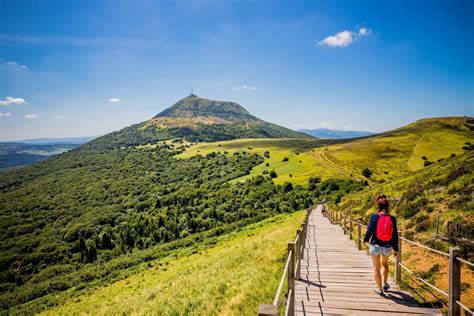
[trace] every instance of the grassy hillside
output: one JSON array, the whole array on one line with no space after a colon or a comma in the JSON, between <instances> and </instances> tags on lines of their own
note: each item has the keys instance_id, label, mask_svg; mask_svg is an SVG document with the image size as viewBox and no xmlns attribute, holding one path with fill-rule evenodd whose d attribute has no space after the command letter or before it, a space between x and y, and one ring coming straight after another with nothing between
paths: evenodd
<instances>
[{"instance_id":1,"label":"grassy hillside","mask_svg":"<svg viewBox=\"0 0 474 316\"><path fill-rule=\"evenodd\" d=\"M226 152L230 155L239 152L255 153L260 155L264 158L264 162L254 167L248 175L238 178L233 182L243 181L257 175L261 175L265 170L268 171L274 170L278 175L273 181L280 184L289 181L293 183L302 184L306 183L311 175L318 174L314 168L314 159L310 153L313 148L327 144L329 140L323 140L307 138L303 139L243 139L219 142L207 143L198 143L192 146L181 154L177 155L178 158L188 158L197 155L206 155L212 152ZM286 157L289 161L282 161ZM264 155L266 151L269 155Z\"/></svg>"},{"instance_id":2,"label":"grassy hillside","mask_svg":"<svg viewBox=\"0 0 474 316\"><path fill-rule=\"evenodd\" d=\"M396 130L369 137L356 139L341 140L299 139L249 139L207 143L197 143L177 157L190 157L198 154L205 155L211 152L226 152L230 153L246 151L263 155L265 151L269 151L269 157L265 157L265 161L253 168L250 174L238 180L243 180L267 171L275 170L278 176L274 181L279 184L289 180L295 183L306 183L311 176L318 176L324 179L333 178L349 178L357 180L367 180L371 182L381 182L396 179L417 170L423 169L425 164L447 158L454 154L463 154L466 141L474 143L473 121L467 118L438 118L421 120ZM361 173L364 168L369 168L372 173L370 178L363 177ZM284 157L288 157L288 161L283 161Z\"/></svg>"},{"instance_id":3,"label":"grassy hillside","mask_svg":"<svg viewBox=\"0 0 474 316\"><path fill-rule=\"evenodd\" d=\"M215 245L196 247L192 252L176 259L172 256L162 259L149 262L150 268L110 285L79 296L69 293L72 297L59 306L44 312L44 315L86 314L97 315L124 314L195 315L256 315L259 303L270 303L273 299L283 268L287 242L294 238L296 229L300 226L304 216L303 211L288 215L280 215L249 226L238 232L226 235L217 239Z\"/></svg>"},{"instance_id":4,"label":"grassy hillside","mask_svg":"<svg viewBox=\"0 0 474 316\"><path fill-rule=\"evenodd\" d=\"M373 173L371 180L380 181L395 179L400 176L408 174L413 171L423 169L425 161L434 162L438 160L447 158L452 154L460 154L464 152L462 148L466 142L474 142L473 121L466 118L438 118L421 120L399 129L374 136L340 143L317 149L312 154L315 159L316 169L331 169L336 177L360 177L362 169L369 168Z\"/></svg>"}]
</instances>

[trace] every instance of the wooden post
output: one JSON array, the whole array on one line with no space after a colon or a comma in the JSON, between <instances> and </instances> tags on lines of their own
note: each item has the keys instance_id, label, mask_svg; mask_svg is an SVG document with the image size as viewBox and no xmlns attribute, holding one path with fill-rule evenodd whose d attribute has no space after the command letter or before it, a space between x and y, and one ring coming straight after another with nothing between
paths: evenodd
<instances>
[{"instance_id":1,"label":"wooden post","mask_svg":"<svg viewBox=\"0 0 474 316\"><path fill-rule=\"evenodd\" d=\"M342 226L342 210L340 210L339 213L339 225Z\"/></svg>"},{"instance_id":2,"label":"wooden post","mask_svg":"<svg viewBox=\"0 0 474 316\"><path fill-rule=\"evenodd\" d=\"M352 209L350 209L349 214L349 239L352 240L353 238L352 234L353 232L352 214Z\"/></svg>"},{"instance_id":3,"label":"wooden post","mask_svg":"<svg viewBox=\"0 0 474 316\"><path fill-rule=\"evenodd\" d=\"M295 255L295 264L299 264L298 265L296 268L295 280L300 280L300 275L301 257L301 245L303 236L302 231L303 230L299 229L297 231L297 236L299 236L299 237L296 244ZM299 258L299 263L298 261Z\"/></svg>"},{"instance_id":4,"label":"wooden post","mask_svg":"<svg viewBox=\"0 0 474 316\"><path fill-rule=\"evenodd\" d=\"M346 229L345 231L346 223L346 217L344 214L342 225L343 230L343 234L346 234Z\"/></svg>"},{"instance_id":5,"label":"wooden post","mask_svg":"<svg viewBox=\"0 0 474 316\"><path fill-rule=\"evenodd\" d=\"M307 231L307 227L308 217L307 217L302 227L302 244L300 257L303 258L304 256L304 251L306 240Z\"/></svg>"},{"instance_id":6,"label":"wooden post","mask_svg":"<svg viewBox=\"0 0 474 316\"><path fill-rule=\"evenodd\" d=\"M450 238L449 237L450 224L449 220L446 224L446 238Z\"/></svg>"},{"instance_id":7,"label":"wooden post","mask_svg":"<svg viewBox=\"0 0 474 316\"><path fill-rule=\"evenodd\" d=\"M448 315L451 316L456 316L460 315L460 306L455 301L460 301L461 287L461 262L457 258L461 255L461 250L456 247L452 247L449 251L449 286Z\"/></svg>"},{"instance_id":8,"label":"wooden post","mask_svg":"<svg viewBox=\"0 0 474 316\"><path fill-rule=\"evenodd\" d=\"M400 237L398 240L398 254L396 258L395 259L395 280L396 284L401 284L401 268L402 250L402 241Z\"/></svg>"},{"instance_id":9,"label":"wooden post","mask_svg":"<svg viewBox=\"0 0 474 316\"><path fill-rule=\"evenodd\" d=\"M292 241L288 243L288 252L289 256L291 251L291 257L289 261L287 276L288 274L288 294L291 289L292 293L291 297L288 297L287 304L291 304L289 305L290 315L294 314L293 313L294 301L295 294L294 296L295 288L295 279L294 270L295 260L294 262L295 256L295 243L296 242Z\"/></svg>"},{"instance_id":10,"label":"wooden post","mask_svg":"<svg viewBox=\"0 0 474 316\"><path fill-rule=\"evenodd\" d=\"M358 244L357 242L358 246L358 250L361 250L362 249L361 240L361 221L362 220L358 219L357 224L357 228Z\"/></svg>"},{"instance_id":11,"label":"wooden post","mask_svg":"<svg viewBox=\"0 0 474 316\"><path fill-rule=\"evenodd\" d=\"M440 219L438 216L437 220L436 229L436 237L440 236L439 235L439 227Z\"/></svg>"},{"instance_id":12,"label":"wooden post","mask_svg":"<svg viewBox=\"0 0 474 316\"><path fill-rule=\"evenodd\" d=\"M258 315L261 316L277 316L277 306L275 305L264 304L260 304L258 310Z\"/></svg>"}]
</instances>

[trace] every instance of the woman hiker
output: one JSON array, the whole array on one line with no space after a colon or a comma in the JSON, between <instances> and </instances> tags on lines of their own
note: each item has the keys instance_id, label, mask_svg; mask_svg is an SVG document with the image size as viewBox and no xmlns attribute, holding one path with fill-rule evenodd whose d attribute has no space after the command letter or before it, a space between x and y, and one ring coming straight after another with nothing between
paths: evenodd
<instances>
[{"instance_id":1,"label":"woman hiker","mask_svg":"<svg viewBox=\"0 0 474 316\"><path fill-rule=\"evenodd\" d=\"M378 213L372 214L370 219L364 239L364 242L370 242L370 250L369 250L373 263L374 278L377 286L374 290L378 295L384 295L384 291L387 291L390 287L387 282L389 270L388 260L392 249L394 256L398 256L398 235L397 222L394 216L389 214L389 203L387 197L383 194L377 197L376 202ZM380 264L383 268L383 287L380 269Z\"/></svg>"}]
</instances>

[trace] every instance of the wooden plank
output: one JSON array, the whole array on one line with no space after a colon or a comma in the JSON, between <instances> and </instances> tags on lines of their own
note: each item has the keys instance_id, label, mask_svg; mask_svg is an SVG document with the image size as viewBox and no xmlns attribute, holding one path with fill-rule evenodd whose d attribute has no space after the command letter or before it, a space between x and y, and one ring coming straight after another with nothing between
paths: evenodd
<instances>
[{"instance_id":1,"label":"wooden plank","mask_svg":"<svg viewBox=\"0 0 474 316\"><path fill-rule=\"evenodd\" d=\"M406 316L413 316L413 313L398 313L400 312L394 313L381 312L365 311L360 311L350 310L331 308L322 308L316 311L315 310L307 311L298 311L300 310L295 311L295 315L301 316L312 315L310 316L317 315L348 315L363 316L367 315L376 316L385 316L389 315ZM426 313L420 315L442 315L439 313Z\"/></svg>"},{"instance_id":2,"label":"wooden plank","mask_svg":"<svg viewBox=\"0 0 474 316\"><path fill-rule=\"evenodd\" d=\"M379 304L375 303L366 303L352 302L348 303L342 302L321 302L307 303L295 302L295 310L299 310L302 311L303 309L310 310L317 310L322 307L342 309L360 311L367 311L388 312L393 313L402 312L416 314L424 314L433 312L433 309L425 308L414 308L410 306L405 306L401 304L393 304L383 303Z\"/></svg>"}]
</instances>

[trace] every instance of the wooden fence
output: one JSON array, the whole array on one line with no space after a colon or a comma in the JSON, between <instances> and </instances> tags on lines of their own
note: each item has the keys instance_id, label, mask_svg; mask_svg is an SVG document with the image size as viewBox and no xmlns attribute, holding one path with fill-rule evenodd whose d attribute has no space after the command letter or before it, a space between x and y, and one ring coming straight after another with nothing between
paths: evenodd
<instances>
[{"instance_id":1,"label":"wooden fence","mask_svg":"<svg viewBox=\"0 0 474 316\"><path fill-rule=\"evenodd\" d=\"M296 236L295 240L288 243L288 253L286 262L280 282L274 299L273 304L259 304L258 315L273 316L278 314L279 303L285 282L287 283L287 289L285 293L286 301L285 315L293 315L294 311L295 291L295 280L300 280L300 262L304 255L304 251L308 225L308 221L312 208L308 208L306 211L305 218L302 225L296 232Z\"/></svg>"}]
</instances>

